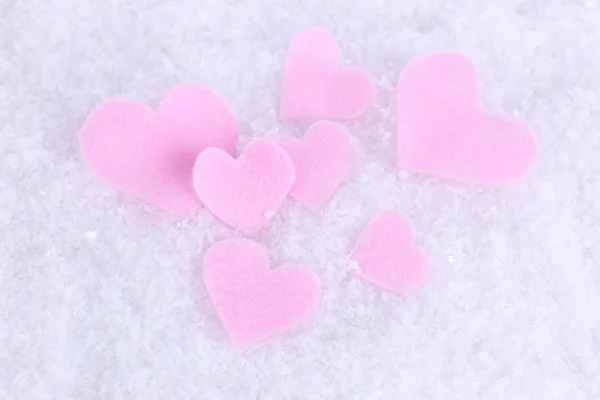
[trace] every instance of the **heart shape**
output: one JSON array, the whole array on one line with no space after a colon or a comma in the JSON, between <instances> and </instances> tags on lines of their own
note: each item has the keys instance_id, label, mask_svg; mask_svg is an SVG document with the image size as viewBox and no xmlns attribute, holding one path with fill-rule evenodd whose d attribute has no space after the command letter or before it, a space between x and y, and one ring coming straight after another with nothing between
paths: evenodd
<instances>
[{"instance_id":1,"label":"heart shape","mask_svg":"<svg viewBox=\"0 0 600 400\"><path fill-rule=\"evenodd\" d=\"M221 321L235 346L245 346L292 329L312 314L318 306L321 291L319 277L312 271L301 265L285 264L274 270L269 270L267 253L258 243L245 239L234 238L219 242L209 248L204 258L204 282Z\"/></svg>"},{"instance_id":2,"label":"heart shape","mask_svg":"<svg viewBox=\"0 0 600 400\"><path fill-rule=\"evenodd\" d=\"M490 114L482 109L475 67L465 54L454 52L431 54L413 61L404 69L399 79L397 96L398 118L398 167L421 173L431 174L471 184L505 184L523 177L531 166L537 155L536 138L531 128L522 120Z\"/></svg>"},{"instance_id":3,"label":"heart shape","mask_svg":"<svg viewBox=\"0 0 600 400\"><path fill-rule=\"evenodd\" d=\"M429 274L426 257L416 246L414 242L414 235L410 221L397 211L386 211L379 214L372 219L362 233L350 257L356 264L358 269L352 271L352 274L393 293L400 294L420 288L425 282Z\"/></svg>"},{"instance_id":4,"label":"heart shape","mask_svg":"<svg viewBox=\"0 0 600 400\"><path fill-rule=\"evenodd\" d=\"M309 28L299 33L293 40L288 51L284 68L280 112L280 120L311 119L348 119L357 117L364 113L371 103L374 95L374 88L371 79L363 70L355 68L341 69L339 66L340 50L334 37L327 30L320 28Z\"/></svg>"},{"instance_id":5,"label":"heart shape","mask_svg":"<svg viewBox=\"0 0 600 400\"><path fill-rule=\"evenodd\" d=\"M208 148L198 156L193 169L193 184L197 195L206 208L231 227L241 229L250 234L256 233L265 225L281 206L295 179L294 164L285 151L269 139L259 139L249 143L237 160L233 158L226 152L217 148Z\"/></svg>"},{"instance_id":6,"label":"heart shape","mask_svg":"<svg viewBox=\"0 0 600 400\"><path fill-rule=\"evenodd\" d=\"M345 127L338 123L327 121L320 121L311 125L306 132L305 137L301 140L291 137L281 137L273 140L287 152L294 164L296 172L296 179L288 195L303 204L313 211L318 210L333 194L342 182L349 174L356 161L357 153L357 148L355 140Z\"/></svg>"},{"instance_id":7,"label":"heart shape","mask_svg":"<svg viewBox=\"0 0 600 400\"><path fill-rule=\"evenodd\" d=\"M224 101L209 89L201 85L193 83L184 83L173 88L164 98L155 112L141 103L116 100L107 101L89 115L80 133L80 143L83 156L91 168L102 178L121 190L128 192L146 202L182 217L190 217L201 204L194 192L191 181L192 168L198 154L207 147L218 147L234 155L238 133L238 125L236 116Z\"/></svg>"}]
</instances>

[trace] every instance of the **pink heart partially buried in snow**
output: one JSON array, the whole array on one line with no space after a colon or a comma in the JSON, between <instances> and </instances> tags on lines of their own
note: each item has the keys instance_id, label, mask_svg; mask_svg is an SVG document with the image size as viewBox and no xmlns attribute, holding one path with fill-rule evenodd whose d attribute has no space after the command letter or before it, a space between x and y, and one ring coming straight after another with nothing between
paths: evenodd
<instances>
[{"instance_id":1,"label":"pink heart partially buried in snow","mask_svg":"<svg viewBox=\"0 0 600 400\"><path fill-rule=\"evenodd\" d=\"M292 161L285 151L269 139L259 139L249 143L237 160L221 149L208 148L198 156L193 170L193 185L198 196L206 208L231 227L241 229L249 234L256 234L278 210L286 197L295 179L295 169Z\"/></svg>"},{"instance_id":2,"label":"pink heart partially buried in snow","mask_svg":"<svg viewBox=\"0 0 600 400\"><path fill-rule=\"evenodd\" d=\"M133 195L146 202L182 217L190 217L201 204L192 187L192 168L198 154L208 147L218 147L231 154L235 152L238 134L238 125L236 116L224 101L209 89L199 84L185 83L174 87L164 98L155 112L141 103L118 100L109 100L92 112L88 117L80 133L80 144L83 155L90 168L106 181L116 187Z\"/></svg>"},{"instance_id":3,"label":"pink heart partially buried in snow","mask_svg":"<svg viewBox=\"0 0 600 400\"><path fill-rule=\"evenodd\" d=\"M341 183L347 178L355 163L357 154L357 149L355 140L345 127L338 123L327 121L322 121L312 124L307 130L303 139L297 139L289 136L276 138L273 140L286 151L294 163L296 172L296 179L288 195L303 204L313 211L317 210L330 198Z\"/></svg>"},{"instance_id":4,"label":"pink heart partially buried in snow","mask_svg":"<svg viewBox=\"0 0 600 400\"><path fill-rule=\"evenodd\" d=\"M309 28L299 33L293 40L288 51L284 67L280 111L280 120L313 119L326 119L343 120L357 117L364 113L371 103L374 95L374 88L371 79L363 70L355 68L343 69L339 67L340 50L334 37L327 30L320 28Z\"/></svg>"},{"instance_id":5,"label":"pink heart partially buried in snow","mask_svg":"<svg viewBox=\"0 0 600 400\"><path fill-rule=\"evenodd\" d=\"M425 282L429 274L427 258L416 246L410 221L397 211L385 211L375 216L363 231L350 257L355 263L356 268L352 270L352 274L393 293L400 294L420 288Z\"/></svg>"},{"instance_id":6,"label":"pink heart partially buried in snow","mask_svg":"<svg viewBox=\"0 0 600 400\"><path fill-rule=\"evenodd\" d=\"M475 67L463 53L448 52L431 54L413 61L402 71L397 88L398 154L397 164L400 168L472 184L502 185L523 177L530 168L537 155L537 145L534 133L528 124L519 119L491 114L482 108Z\"/></svg>"},{"instance_id":7,"label":"pink heart partially buried in snow","mask_svg":"<svg viewBox=\"0 0 600 400\"><path fill-rule=\"evenodd\" d=\"M269 270L267 254L261 246L249 240L240 238L222 241L209 248L204 258L203 267L204 282L221 321L228 333L233 344L238 347L248 345L294 328L313 313L318 305L321 291L319 278L315 273L303 266L294 264L285 264L273 270Z\"/></svg>"}]
</instances>

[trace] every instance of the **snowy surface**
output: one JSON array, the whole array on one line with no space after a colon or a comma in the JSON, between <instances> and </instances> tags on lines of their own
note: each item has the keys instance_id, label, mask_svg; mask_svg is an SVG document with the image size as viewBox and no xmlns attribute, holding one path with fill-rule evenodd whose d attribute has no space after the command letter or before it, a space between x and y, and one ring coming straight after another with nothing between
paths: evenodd
<instances>
[{"instance_id":1,"label":"snowy surface","mask_svg":"<svg viewBox=\"0 0 600 400\"><path fill-rule=\"evenodd\" d=\"M594 0L277 0L128 0L0 0L0 399L509 399L600 399L600 4ZM360 166L323 212L314 215L290 201L258 240L268 247L273 265L286 261L306 263L322 277L324 293L318 313L294 332L244 350L232 350L198 278L199 261L210 243L235 234L202 210L192 220L180 222L104 185L85 166L78 148L77 133L88 112L106 98L115 96L144 101L153 106L173 84L196 79L211 86L231 103L244 125L240 147L253 138L289 129L301 132L305 125L279 125L276 115L283 57L291 36L310 25L323 25L335 34L343 49L343 65L361 65L376 78L377 101L364 117L348 124L360 144ZM535 168L526 180L503 190L468 187L394 171L394 89L399 71L411 57L438 49L460 49L468 53L479 67L486 105L492 110L525 117L536 127L542 151ZM362 226L378 211L388 208L402 210L416 225L418 243L430 256L434 276L425 289L414 295L396 298L350 276L347 256Z\"/></svg>"}]
</instances>

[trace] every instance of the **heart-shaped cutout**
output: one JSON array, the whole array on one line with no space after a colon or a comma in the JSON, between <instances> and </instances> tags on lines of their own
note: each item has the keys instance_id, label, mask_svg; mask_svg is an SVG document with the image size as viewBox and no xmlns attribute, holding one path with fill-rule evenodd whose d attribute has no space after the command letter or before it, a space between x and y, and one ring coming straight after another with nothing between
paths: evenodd
<instances>
[{"instance_id":1,"label":"heart-shaped cutout","mask_svg":"<svg viewBox=\"0 0 600 400\"><path fill-rule=\"evenodd\" d=\"M338 123L327 121L320 121L311 125L302 140L291 137L278 137L273 140L286 151L294 163L296 174L296 179L288 195L303 204L313 211L317 210L325 204L342 182L349 174L356 161L357 149L355 140L345 127Z\"/></svg>"},{"instance_id":2,"label":"heart-shaped cutout","mask_svg":"<svg viewBox=\"0 0 600 400\"><path fill-rule=\"evenodd\" d=\"M146 202L182 217L190 217L201 204L193 189L191 180L192 170L197 155L207 147L217 147L234 155L238 134L238 125L236 116L224 101L208 88L194 83L184 83L173 88L164 98L155 112L141 103L116 100L109 100L91 113L87 119L80 133L80 144L83 155L90 168L106 181Z\"/></svg>"},{"instance_id":3,"label":"heart-shaped cutout","mask_svg":"<svg viewBox=\"0 0 600 400\"><path fill-rule=\"evenodd\" d=\"M403 169L428 174L472 184L505 184L523 177L527 172L536 158L537 150L536 138L531 128L522 120L488 113L482 108L475 67L465 54L454 52L431 54L413 61L402 71L398 85L397 99L398 115L398 166Z\"/></svg>"},{"instance_id":4,"label":"heart-shaped cutout","mask_svg":"<svg viewBox=\"0 0 600 400\"><path fill-rule=\"evenodd\" d=\"M249 240L236 238L220 242L209 248L204 258L204 282L221 321L227 331L234 346L246 346L292 329L312 314L318 306L321 291L319 277L312 271L301 265L285 264L273 270L269 270L267 254L261 246Z\"/></svg>"},{"instance_id":5,"label":"heart-shaped cutout","mask_svg":"<svg viewBox=\"0 0 600 400\"><path fill-rule=\"evenodd\" d=\"M416 290L424 284L429 274L427 259L423 252L416 247L412 227L410 221L397 211L385 211L375 216L368 224L362 233L350 257L356 264L357 268L352 270L352 274L393 293L400 294Z\"/></svg>"},{"instance_id":6,"label":"heart-shaped cutout","mask_svg":"<svg viewBox=\"0 0 600 400\"><path fill-rule=\"evenodd\" d=\"M327 30L320 28L309 28L299 33L293 40L288 51L284 67L280 111L280 120L313 119L328 119L343 120L357 117L364 113L371 103L374 95L374 88L371 79L363 70L355 68L343 69L339 67L340 50L334 37Z\"/></svg>"},{"instance_id":7,"label":"heart-shaped cutout","mask_svg":"<svg viewBox=\"0 0 600 400\"><path fill-rule=\"evenodd\" d=\"M295 172L293 162L284 150L269 139L259 139L249 143L237 160L233 158L226 152L217 148L208 148L197 157L193 172L193 184L197 195L206 208L231 227L241 229L249 234L255 234L265 225L281 206L295 179Z\"/></svg>"}]
</instances>

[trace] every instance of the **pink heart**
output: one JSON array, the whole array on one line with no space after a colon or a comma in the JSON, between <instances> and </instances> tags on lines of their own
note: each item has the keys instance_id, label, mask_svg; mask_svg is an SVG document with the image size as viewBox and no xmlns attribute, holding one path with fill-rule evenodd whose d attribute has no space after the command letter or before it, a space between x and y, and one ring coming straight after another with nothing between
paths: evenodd
<instances>
[{"instance_id":1,"label":"pink heart","mask_svg":"<svg viewBox=\"0 0 600 400\"><path fill-rule=\"evenodd\" d=\"M354 275L393 293L400 294L420 288L426 280L429 274L426 256L415 246L411 222L401 214L395 211L386 211L379 214L372 219L362 233L352 253L350 258L356 262L358 269L351 271Z\"/></svg>"},{"instance_id":2,"label":"pink heart","mask_svg":"<svg viewBox=\"0 0 600 400\"><path fill-rule=\"evenodd\" d=\"M269 139L259 139L250 143L236 160L223 150L215 148L208 148L199 155L194 166L193 175L193 184L198 196L206 208L231 227L239 228L250 234L256 233L265 225L281 206L295 179L294 165L285 151Z\"/></svg>"},{"instance_id":3,"label":"pink heart","mask_svg":"<svg viewBox=\"0 0 600 400\"><path fill-rule=\"evenodd\" d=\"M260 245L249 240L236 238L223 241L211 246L204 257L204 282L221 321L235 346L243 346L257 342L292 329L312 314L317 308L320 297L320 281L318 276L304 266L292 264L285 264L272 271L268 268L268 256Z\"/></svg>"},{"instance_id":4,"label":"pink heart","mask_svg":"<svg viewBox=\"0 0 600 400\"><path fill-rule=\"evenodd\" d=\"M362 70L356 68L340 69L339 65L340 51L335 39L327 30L320 28L309 28L299 33L293 40L290 46L285 63L280 110L280 120L309 119L348 119L357 117L364 113L372 101L374 94L373 84L369 76Z\"/></svg>"},{"instance_id":5,"label":"pink heart","mask_svg":"<svg viewBox=\"0 0 600 400\"><path fill-rule=\"evenodd\" d=\"M309 209L316 211L330 198L341 183L349 174L355 162L357 150L355 141L346 128L337 122L321 121L313 124L309 127L303 140L290 137L281 137L273 140L284 149L293 161L296 172L296 179L290 191L289 196L306 205Z\"/></svg>"},{"instance_id":6,"label":"pink heart","mask_svg":"<svg viewBox=\"0 0 600 400\"><path fill-rule=\"evenodd\" d=\"M226 103L209 89L199 84L185 83L172 89L164 98L155 112L141 103L116 100L109 100L90 114L80 133L80 144L85 159L91 168L102 178L116 187L132 194L148 203L183 217L190 217L200 205L191 183L192 168L197 155L208 146L218 147L233 154L236 147L238 128L236 117Z\"/></svg>"},{"instance_id":7,"label":"pink heart","mask_svg":"<svg viewBox=\"0 0 600 400\"><path fill-rule=\"evenodd\" d=\"M523 177L531 166L537 154L537 146L535 136L531 128L522 120L490 114L482 109L475 67L463 53L448 52L431 54L413 61L403 70L398 85L397 99L398 115L398 164L400 168L433 175L473 184L504 184Z\"/></svg>"}]
</instances>

